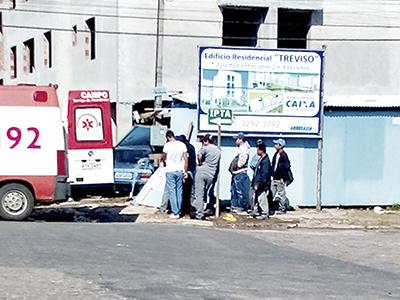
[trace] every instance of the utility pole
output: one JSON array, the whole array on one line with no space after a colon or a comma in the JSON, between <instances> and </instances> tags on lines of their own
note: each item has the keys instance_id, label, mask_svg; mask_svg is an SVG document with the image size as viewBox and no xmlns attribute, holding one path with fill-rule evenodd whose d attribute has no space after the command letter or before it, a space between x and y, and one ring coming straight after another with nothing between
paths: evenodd
<instances>
[{"instance_id":1,"label":"utility pole","mask_svg":"<svg viewBox=\"0 0 400 300\"><path fill-rule=\"evenodd\" d=\"M163 64L163 44L164 22L164 0L158 0L157 9L157 27L156 32L155 65L155 87L161 87L163 82L162 78ZM154 104L155 109L160 109L162 106L162 95L156 95L155 98L155 106Z\"/></svg>"}]
</instances>

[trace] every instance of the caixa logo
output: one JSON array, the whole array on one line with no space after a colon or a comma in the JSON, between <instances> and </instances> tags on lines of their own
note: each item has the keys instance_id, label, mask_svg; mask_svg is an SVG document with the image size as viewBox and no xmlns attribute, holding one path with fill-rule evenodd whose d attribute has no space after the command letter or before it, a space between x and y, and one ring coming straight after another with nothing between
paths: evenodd
<instances>
[{"instance_id":1,"label":"caixa logo","mask_svg":"<svg viewBox=\"0 0 400 300\"><path fill-rule=\"evenodd\" d=\"M311 100L293 100L291 99L286 102L286 106L290 108L315 108L315 101Z\"/></svg>"}]
</instances>

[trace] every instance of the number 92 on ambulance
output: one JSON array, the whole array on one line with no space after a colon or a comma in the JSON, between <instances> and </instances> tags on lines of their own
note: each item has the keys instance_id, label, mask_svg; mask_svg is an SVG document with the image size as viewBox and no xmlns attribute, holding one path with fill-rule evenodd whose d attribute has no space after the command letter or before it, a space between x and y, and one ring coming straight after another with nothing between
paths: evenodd
<instances>
[{"instance_id":1,"label":"number 92 on ambulance","mask_svg":"<svg viewBox=\"0 0 400 300\"><path fill-rule=\"evenodd\" d=\"M0 86L0 218L10 220L22 220L29 216L32 211L34 204L44 202L48 203L58 200L65 200L68 194L67 171L64 128L62 123L61 112L55 88L51 86L18 85L20 86Z\"/></svg>"}]
</instances>

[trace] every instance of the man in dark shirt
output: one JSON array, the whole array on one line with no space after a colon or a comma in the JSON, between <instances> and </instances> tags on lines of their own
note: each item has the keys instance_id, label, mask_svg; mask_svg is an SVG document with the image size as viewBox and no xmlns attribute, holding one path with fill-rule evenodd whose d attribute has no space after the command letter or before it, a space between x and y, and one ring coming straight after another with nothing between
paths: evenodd
<instances>
[{"instance_id":1,"label":"man in dark shirt","mask_svg":"<svg viewBox=\"0 0 400 300\"><path fill-rule=\"evenodd\" d=\"M273 201L279 201L279 211L282 213L286 213L287 207L287 200L285 187L288 179L288 174L290 167L290 161L287 154L284 150L286 143L284 139L280 138L280 139L274 141L276 151L273 157L272 162L273 173L272 177L273 177L271 188L272 193L273 197Z\"/></svg>"},{"instance_id":2,"label":"man in dark shirt","mask_svg":"<svg viewBox=\"0 0 400 300\"><path fill-rule=\"evenodd\" d=\"M185 144L187 149L188 157L188 177L185 179L183 187L182 211L182 214L189 214L191 209L191 200L194 196L194 181L196 170L196 152L194 147L187 139L185 135L177 136L177 140Z\"/></svg>"},{"instance_id":3,"label":"man in dark shirt","mask_svg":"<svg viewBox=\"0 0 400 300\"><path fill-rule=\"evenodd\" d=\"M269 157L266 151L266 147L263 141L257 141L257 155L260 157L255 166L253 179L252 184L254 204L252 209L253 217L264 220L269 217L269 211L268 194L270 189L271 181L271 166Z\"/></svg>"}]
</instances>

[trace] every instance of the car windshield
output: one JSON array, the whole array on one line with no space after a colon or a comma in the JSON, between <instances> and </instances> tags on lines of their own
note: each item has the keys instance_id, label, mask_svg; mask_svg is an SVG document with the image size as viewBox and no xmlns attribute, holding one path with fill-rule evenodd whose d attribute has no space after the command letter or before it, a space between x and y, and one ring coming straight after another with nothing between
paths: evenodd
<instances>
[{"instance_id":1,"label":"car windshield","mask_svg":"<svg viewBox=\"0 0 400 300\"><path fill-rule=\"evenodd\" d=\"M139 127L139 126L132 129L120 142L117 146L118 147L120 146L125 147L142 145L146 145L149 146L150 144L150 128L144 127Z\"/></svg>"}]
</instances>

